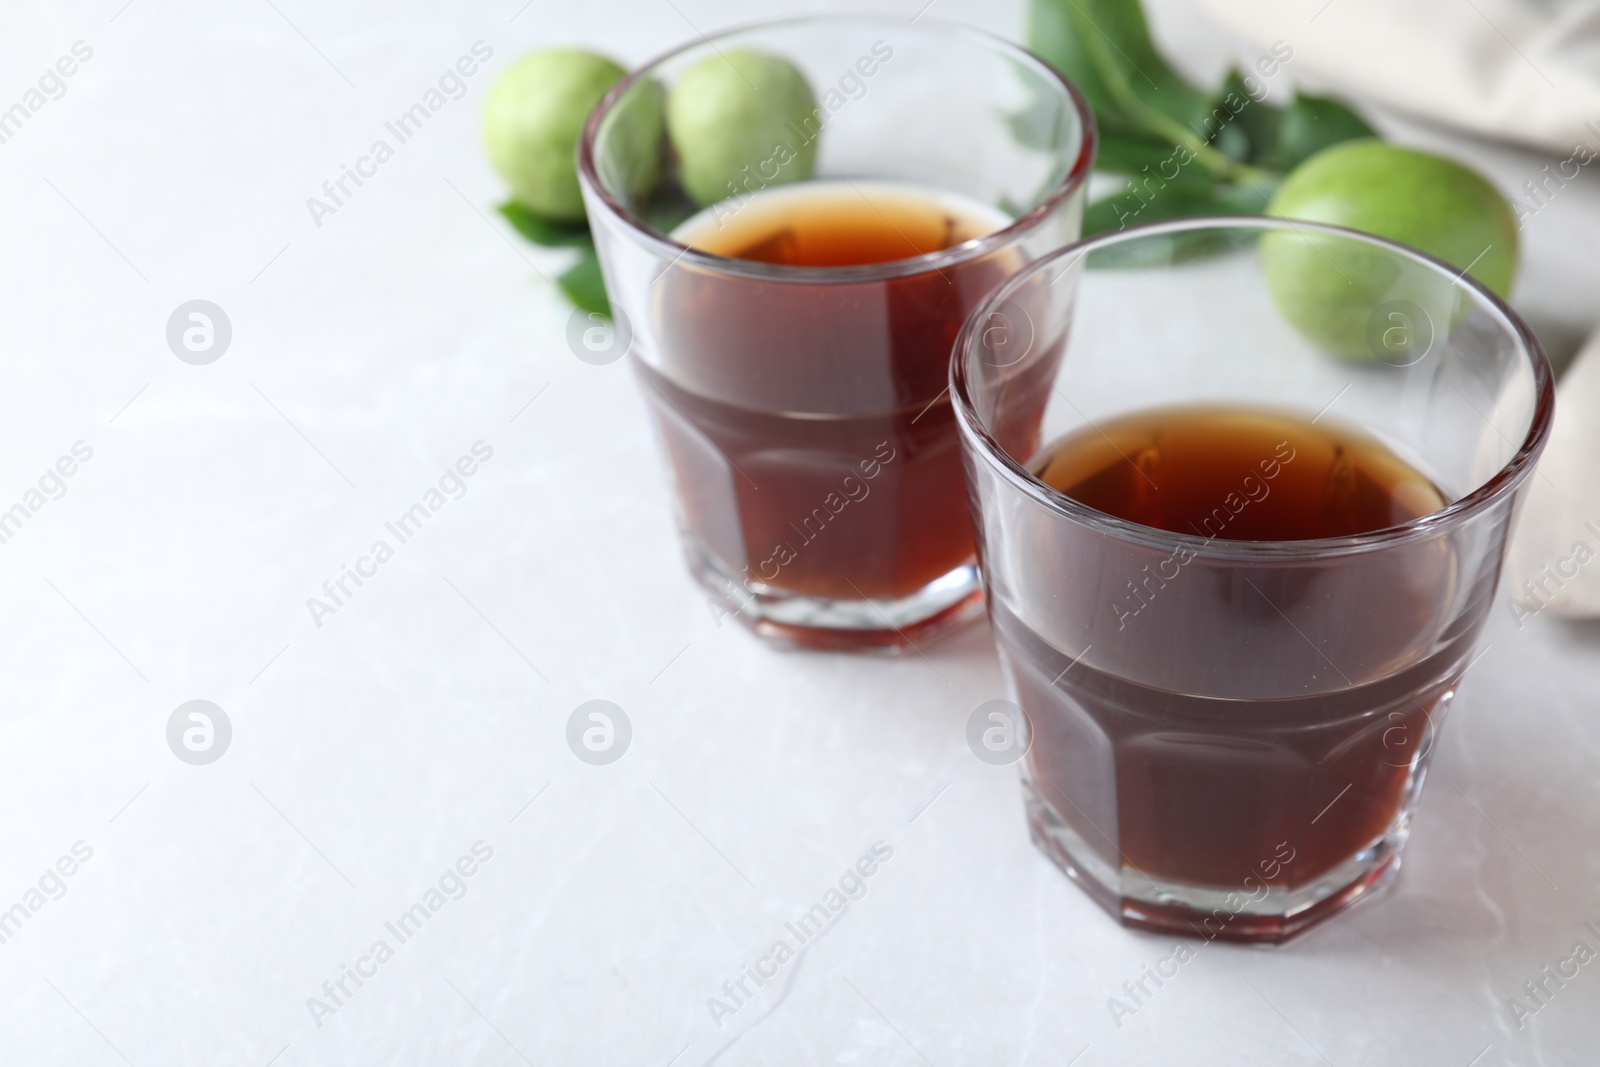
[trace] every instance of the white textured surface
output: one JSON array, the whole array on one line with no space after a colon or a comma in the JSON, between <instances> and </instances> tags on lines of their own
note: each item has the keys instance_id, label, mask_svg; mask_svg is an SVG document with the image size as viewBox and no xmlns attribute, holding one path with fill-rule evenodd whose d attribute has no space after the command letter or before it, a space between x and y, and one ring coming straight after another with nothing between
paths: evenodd
<instances>
[{"instance_id":1,"label":"white textured surface","mask_svg":"<svg viewBox=\"0 0 1600 1067\"><path fill-rule=\"evenodd\" d=\"M588 367L565 348L566 309L548 284L563 257L517 246L488 215L501 190L477 150L476 109L493 70L523 49L555 41L599 43L631 63L696 32L778 11L773 3L531 4L395 4L103 2L12 6L0 18L0 108L80 39L94 56L0 151L1 509L81 439L95 454L0 550L0 908L9 907L80 839L94 854L0 949L0 1062L23 1064L937 1064L1555 1064L1587 1062L1600 1040L1600 962L1587 965L1520 1031L1506 1001L1600 922L1600 630L1537 617L1518 630L1504 598L1447 728L1398 892L1275 952L1208 945L1132 1017L1114 1025L1106 1003L1171 945L1115 926L1028 845L1014 769L983 766L963 746L966 715L1001 687L984 628L900 661L778 654L712 618L681 568L657 464L625 366ZM1588 173L1530 220L1520 301L1560 353L1595 317L1600 198ZM878 839L894 848L861 899L751 1004L716 1028L705 1005ZM481 38L495 58L336 214L314 228L304 203ZM319 630L305 604L480 439L494 457ZM234 323L232 348L210 367L180 364L163 341L168 314L196 296L220 303ZM610 767L580 764L563 741L568 714L596 696L627 709L634 746ZM163 736L176 705L213 699L233 720L232 748L207 768L180 763ZM384 930L481 839L494 854L407 944ZM1191 68L1213 72L1230 46L1179 0L1159 5L1158 31ZM306 1001L383 937L397 953L318 1027ZM1547 161L1501 147L1456 144L1511 189ZM1017 8L941 1L933 12L1019 33Z\"/></svg>"}]
</instances>

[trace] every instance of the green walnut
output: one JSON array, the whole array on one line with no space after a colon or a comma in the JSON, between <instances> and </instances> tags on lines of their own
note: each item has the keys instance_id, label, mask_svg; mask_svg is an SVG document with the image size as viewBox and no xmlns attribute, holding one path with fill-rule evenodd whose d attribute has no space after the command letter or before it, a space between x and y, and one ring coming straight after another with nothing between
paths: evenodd
<instances>
[{"instance_id":1,"label":"green walnut","mask_svg":"<svg viewBox=\"0 0 1600 1067\"><path fill-rule=\"evenodd\" d=\"M679 161L679 181L691 197L702 206L772 185L802 180L813 174L819 125L815 94L799 69L785 59L750 49L736 49L701 60L684 71L667 96L666 127Z\"/></svg>"},{"instance_id":2,"label":"green walnut","mask_svg":"<svg viewBox=\"0 0 1600 1067\"><path fill-rule=\"evenodd\" d=\"M483 116L483 131L489 159L512 190L514 199L533 212L553 219L575 221L586 217L576 173L575 149L588 115L598 101L626 72L619 65L600 55L577 49L548 49L524 56L502 71L486 94Z\"/></svg>"},{"instance_id":3,"label":"green walnut","mask_svg":"<svg viewBox=\"0 0 1600 1067\"><path fill-rule=\"evenodd\" d=\"M1516 219L1504 197L1478 173L1450 159L1372 139L1340 143L1311 156L1290 174L1272 199L1269 215L1326 223L1363 231L1418 248L1468 273L1501 296L1508 294L1516 268L1518 241ZM1280 311L1308 338L1333 353L1356 361L1385 357L1373 347L1370 331L1374 314L1393 301L1410 302L1427 314L1434 329L1445 329L1466 310L1447 278L1356 241L1303 232L1278 232L1264 237L1261 248L1266 279Z\"/></svg>"},{"instance_id":4,"label":"green walnut","mask_svg":"<svg viewBox=\"0 0 1600 1067\"><path fill-rule=\"evenodd\" d=\"M642 196L655 186L662 172L662 144L664 129L665 91L660 83L652 79L643 79L630 86L614 104L598 130L595 145L595 163L602 183L609 191L629 201Z\"/></svg>"}]
</instances>

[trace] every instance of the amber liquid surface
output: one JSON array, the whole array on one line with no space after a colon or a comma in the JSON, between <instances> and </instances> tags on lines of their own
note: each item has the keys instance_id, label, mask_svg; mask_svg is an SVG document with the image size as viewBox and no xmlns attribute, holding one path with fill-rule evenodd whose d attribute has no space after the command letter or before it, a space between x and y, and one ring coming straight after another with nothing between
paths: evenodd
<instances>
[{"instance_id":1,"label":"amber liquid surface","mask_svg":"<svg viewBox=\"0 0 1600 1067\"><path fill-rule=\"evenodd\" d=\"M1090 636L1125 667L1113 674L1054 646L997 599L990 607L1034 733L1027 767L1042 801L1109 865L1163 882L1247 892L1259 881L1290 889L1308 884L1367 849L1391 828L1414 787L1414 758L1428 746L1477 627L1449 635L1408 658L1392 658L1437 624L1439 606L1451 587L1449 557L1434 546L1382 573L1352 571L1341 583L1338 559L1307 571L1264 564L1230 571L1173 563L1156 582L1130 549L1125 569L1146 582L1133 594L1122 587L1122 559L1111 556L1109 588L1128 598L1117 619ZM1374 437L1326 419L1262 409L1191 407L1157 409L1099 423L1043 449L1033 469L1054 488L1102 512L1143 525L1220 540L1303 540L1364 533L1420 517L1448 502L1432 482ZM1273 698L1232 699L1150 684L1136 675L1148 666L1148 677L1241 679ZM1273 649L1261 636L1269 630L1282 642Z\"/></svg>"},{"instance_id":2,"label":"amber liquid surface","mask_svg":"<svg viewBox=\"0 0 1600 1067\"><path fill-rule=\"evenodd\" d=\"M782 187L752 198L742 206L718 209L686 224L675 235L697 249L732 258L803 267L841 267L890 262L940 251L990 233L999 222L989 210L937 193L903 185L861 182L823 182L793 187Z\"/></svg>"},{"instance_id":3,"label":"amber liquid surface","mask_svg":"<svg viewBox=\"0 0 1600 1067\"><path fill-rule=\"evenodd\" d=\"M822 271L804 279L748 277L678 266L662 276L657 303L664 358L638 365L676 475L683 523L692 537L743 584L794 595L845 600L906 597L972 559L974 550L952 410L944 386L955 336L972 305L1019 264L1007 253L872 281L841 279ZM948 248L992 231L1009 220L991 208L918 187L860 182L815 182L763 191L742 204L721 204L674 231L679 241L722 256L794 267L841 268L901 260Z\"/></svg>"},{"instance_id":4,"label":"amber liquid surface","mask_svg":"<svg viewBox=\"0 0 1600 1067\"><path fill-rule=\"evenodd\" d=\"M1227 540L1301 540L1348 536L1399 525L1443 507L1445 500L1435 485L1371 435L1324 418L1314 422L1298 414L1258 408L1189 406L1149 410L1098 423L1052 445L1035 465L1040 477L1058 491L1109 515L1168 531Z\"/></svg>"}]
</instances>

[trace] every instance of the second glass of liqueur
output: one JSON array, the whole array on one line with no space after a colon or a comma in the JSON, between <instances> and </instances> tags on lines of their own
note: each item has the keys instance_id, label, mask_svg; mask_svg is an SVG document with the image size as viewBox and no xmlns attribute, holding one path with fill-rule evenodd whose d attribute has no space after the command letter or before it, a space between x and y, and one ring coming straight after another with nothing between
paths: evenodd
<instances>
[{"instance_id":1,"label":"second glass of liqueur","mask_svg":"<svg viewBox=\"0 0 1600 1067\"><path fill-rule=\"evenodd\" d=\"M1101 906L1130 926L1211 939L1281 942L1393 883L1438 732L1488 618L1519 496L1550 431L1554 395L1549 367L1530 328L1493 294L1456 268L1377 237L1312 223L1260 218L1184 219L1097 235L1028 267L977 309L957 347L952 386L979 521L991 616L1012 696L1026 722L1023 784L1033 840Z\"/></svg>"},{"instance_id":2,"label":"second glass of liqueur","mask_svg":"<svg viewBox=\"0 0 1600 1067\"><path fill-rule=\"evenodd\" d=\"M1093 123L1076 91L1033 55L981 32L926 20L822 16L733 31L669 54L620 83L592 114L579 151L579 170L608 290L668 459L687 558L717 617L735 616L771 640L808 647L894 650L979 614L982 600L946 376L949 352L965 317L985 294L1022 266L1076 238L1094 145ZM770 134L771 145L718 191L684 174L676 146L661 165L640 159L639 130L657 98L696 65L725 64L746 76L730 90L763 102L786 90L763 60L792 63L808 84L817 105ZM789 160L815 157L810 173L796 181Z\"/></svg>"}]
</instances>

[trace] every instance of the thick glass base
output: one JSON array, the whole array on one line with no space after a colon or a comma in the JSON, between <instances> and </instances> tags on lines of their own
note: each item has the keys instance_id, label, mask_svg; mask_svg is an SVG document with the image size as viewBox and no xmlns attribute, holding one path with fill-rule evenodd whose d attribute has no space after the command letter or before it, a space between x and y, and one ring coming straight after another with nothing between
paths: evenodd
<instances>
[{"instance_id":1,"label":"thick glass base","mask_svg":"<svg viewBox=\"0 0 1600 1067\"><path fill-rule=\"evenodd\" d=\"M984 615L984 597L979 571L973 563L963 564L907 596L894 599L830 599L797 595L762 583L733 577L693 538L684 539L690 571L711 596L712 611L719 623L732 617L775 646L816 650L859 651L892 655L917 647Z\"/></svg>"},{"instance_id":2,"label":"thick glass base","mask_svg":"<svg viewBox=\"0 0 1600 1067\"><path fill-rule=\"evenodd\" d=\"M1343 863L1308 884L1292 888L1264 887L1265 892L1253 892L1244 884L1232 889L1162 881L1129 866L1113 867L1042 799L1034 782L1024 779L1028 822L1033 842L1097 903L1125 926L1210 940L1268 944L1282 943L1362 900L1378 895L1395 881L1409 827L1409 809L1384 835Z\"/></svg>"}]
</instances>

